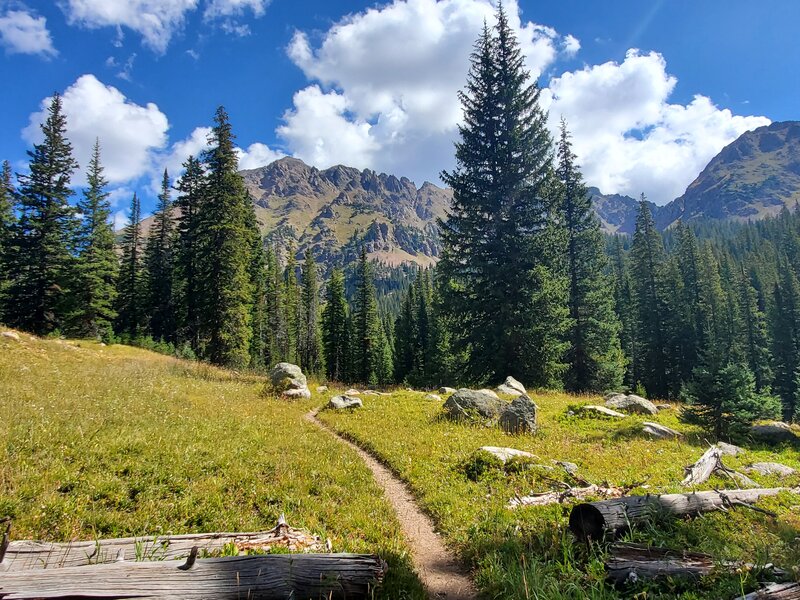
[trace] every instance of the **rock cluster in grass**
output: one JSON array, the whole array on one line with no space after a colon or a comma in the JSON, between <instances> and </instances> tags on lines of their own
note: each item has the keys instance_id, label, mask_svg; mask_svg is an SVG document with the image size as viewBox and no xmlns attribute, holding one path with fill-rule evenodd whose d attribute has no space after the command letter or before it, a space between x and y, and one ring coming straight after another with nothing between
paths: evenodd
<instances>
[{"instance_id":1,"label":"rock cluster in grass","mask_svg":"<svg viewBox=\"0 0 800 600\"><path fill-rule=\"evenodd\" d=\"M337 410L363 408L362 399L350 396L343 395L341 396L335 396L331 398L328 404L328 408Z\"/></svg>"},{"instance_id":2,"label":"rock cluster in grass","mask_svg":"<svg viewBox=\"0 0 800 600\"><path fill-rule=\"evenodd\" d=\"M632 394L627 395L623 394L613 394L606 398L605 407L622 412L646 415L654 415L658 413L658 408L651 402L639 396Z\"/></svg>"},{"instance_id":3,"label":"rock cluster in grass","mask_svg":"<svg viewBox=\"0 0 800 600\"><path fill-rule=\"evenodd\" d=\"M520 395L510 403L505 402L490 390L480 390L460 389L450 396L444 403L443 407L446 416L452 420L493 425L497 424L508 433L532 433L536 432L537 409L536 404L526 395Z\"/></svg>"},{"instance_id":4,"label":"rock cluster in grass","mask_svg":"<svg viewBox=\"0 0 800 600\"><path fill-rule=\"evenodd\" d=\"M284 397L292 399L308 399L312 396L307 384L307 380L299 366L289 363L282 362L275 365L270 372L270 378L272 390Z\"/></svg>"},{"instance_id":5,"label":"rock cluster in grass","mask_svg":"<svg viewBox=\"0 0 800 600\"><path fill-rule=\"evenodd\" d=\"M644 434L652 438L659 439L667 439L683 437L683 434L675 430L660 424L646 421L642 423L641 430Z\"/></svg>"},{"instance_id":6,"label":"rock cluster in grass","mask_svg":"<svg viewBox=\"0 0 800 600\"><path fill-rule=\"evenodd\" d=\"M507 433L514 434L532 434L536 432L537 426L537 415L538 409L536 405L525 393L517 397L508 405L503 410L500 415L499 422L500 427Z\"/></svg>"},{"instance_id":7,"label":"rock cluster in grass","mask_svg":"<svg viewBox=\"0 0 800 600\"><path fill-rule=\"evenodd\" d=\"M781 422L768 422L753 425L750 429L750 435L754 440L770 443L796 442L800 440L788 424Z\"/></svg>"},{"instance_id":8,"label":"rock cluster in grass","mask_svg":"<svg viewBox=\"0 0 800 600\"><path fill-rule=\"evenodd\" d=\"M745 472L754 473L767 476L772 475L776 475L780 477L785 477L793 475L796 471L794 468L775 462L760 462L751 464L748 468L744 468Z\"/></svg>"}]
</instances>

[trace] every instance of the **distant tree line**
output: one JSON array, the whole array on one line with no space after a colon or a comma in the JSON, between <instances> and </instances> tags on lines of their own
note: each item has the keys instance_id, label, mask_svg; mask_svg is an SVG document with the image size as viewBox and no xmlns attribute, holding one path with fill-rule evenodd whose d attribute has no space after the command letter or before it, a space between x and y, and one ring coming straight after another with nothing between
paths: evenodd
<instances>
[{"instance_id":1,"label":"distant tree line","mask_svg":"<svg viewBox=\"0 0 800 600\"><path fill-rule=\"evenodd\" d=\"M563 121L556 141L548 131L537 84L531 79L503 8L499 8L495 28L485 27L472 55L466 90L460 96L464 112L454 169L441 175L453 191L453 205L439 224L443 247L437 267L423 270L392 301L379 304L374 269L363 248L348 281L339 267L323 285L311 250L300 256L292 245L265 243L238 167L231 124L223 107L216 111L207 152L187 160L175 184L165 170L149 231L143 231L139 198L132 196L129 222L117 243L112 227L99 141L95 146L81 199L72 204L70 178L76 168L58 95L54 96L42 129L45 138L29 152L29 170L13 184L10 166L4 163L0 188L0 320L43 336L52 333L148 345L229 367L262 370L284 360L332 380L368 384L402 383L423 386L496 383L510 374L532 387L588 392L629 389L657 398L683 398L691 404L685 417L724 437L760 417L799 418L800 403L800 213L785 210L777 217L753 224L677 225L662 236L657 229L643 196L633 237L603 237Z\"/></svg>"}]
</instances>

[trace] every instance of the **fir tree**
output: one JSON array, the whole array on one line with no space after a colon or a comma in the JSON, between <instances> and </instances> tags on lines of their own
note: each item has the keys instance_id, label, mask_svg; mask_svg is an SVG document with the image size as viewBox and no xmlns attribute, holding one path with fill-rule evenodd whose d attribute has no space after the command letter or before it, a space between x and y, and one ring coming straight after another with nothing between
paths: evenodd
<instances>
[{"instance_id":1,"label":"fir tree","mask_svg":"<svg viewBox=\"0 0 800 600\"><path fill-rule=\"evenodd\" d=\"M344 381L349 371L348 366L349 350L348 310L345 292L345 282L344 273L339 269L334 269L328 284L325 305L322 312L322 338L327 378L332 381Z\"/></svg>"},{"instance_id":2,"label":"fir tree","mask_svg":"<svg viewBox=\"0 0 800 600\"><path fill-rule=\"evenodd\" d=\"M783 404L783 416L786 421L797 418L800 404L800 284L797 277L789 265L782 264L780 280L774 285L773 300L770 322L772 337L772 348L774 379L773 390L780 397Z\"/></svg>"},{"instance_id":3,"label":"fir tree","mask_svg":"<svg viewBox=\"0 0 800 600\"><path fill-rule=\"evenodd\" d=\"M284 303L283 284L283 275L278 265L277 254L271 245L267 250L266 263L266 282L265 307L269 340L265 347L265 365L270 366L278 362L289 360L288 349L288 335Z\"/></svg>"},{"instance_id":4,"label":"fir tree","mask_svg":"<svg viewBox=\"0 0 800 600\"><path fill-rule=\"evenodd\" d=\"M756 392L764 392L769 390L772 376L765 314L760 310L757 292L743 270L738 278L739 292L739 303L742 316L743 348L746 363L754 378Z\"/></svg>"},{"instance_id":5,"label":"fir tree","mask_svg":"<svg viewBox=\"0 0 800 600\"><path fill-rule=\"evenodd\" d=\"M452 207L446 219L440 222L443 250L439 268L445 283L442 288L443 303L454 324L453 341L458 351L468 352L467 376L476 381L498 381L510 373L533 386L558 386L565 367L563 337L568 317L566 313L566 282L561 261L565 239L557 213L552 182L552 141L546 126L546 115L538 105L540 90L524 67L524 58L501 6L493 35L486 26L473 52L466 91L460 94L465 123L459 128L460 141L456 143L456 169L441 176L453 190Z\"/></svg>"},{"instance_id":6,"label":"fir tree","mask_svg":"<svg viewBox=\"0 0 800 600\"><path fill-rule=\"evenodd\" d=\"M246 367L250 358L249 348L252 332L250 324L252 295L249 269L250 265L250 233L248 229L248 214L253 208L238 169L238 160L233 142L234 138L228 116L223 107L218 107L209 141L210 149L203 155L207 174L204 189L203 210L199 213L198 234L198 245L200 252L198 267L201 290L200 323L206 343L205 354L212 363L232 367Z\"/></svg>"},{"instance_id":7,"label":"fir tree","mask_svg":"<svg viewBox=\"0 0 800 600\"><path fill-rule=\"evenodd\" d=\"M5 308L5 296L11 281L11 260L14 255L13 244L13 234L16 221L14 213L14 198L15 190L12 182L11 167L9 161L3 161L0 177L0 322L2 322Z\"/></svg>"},{"instance_id":8,"label":"fir tree","mask_svg":"<svg viewBox=\"0 0 800 600\"><path fill-rule=\"evenodd\" d=\"M366 250L362 247L358 266L355 308L353 315L353 374L356 381L368 384L378 383L383 371L383 365L385 337L379 316L372 268L366 256Z\"/></svg>"},{"instance_id":9,"label":"fir tree","mask_svg":"<svg viewBox=\"0 0 800 600\"><path fill-rule=\"evenodd\" d=\"M600 226L572 150L566 123L562 118L560 139L558 145L558 167L556 173L562 187L562 209L567 235L567 271L569 282L569 295L568 300L570 323L567 338L571 344L566 355L568 367L565 377L565 388L578 392L618 389L622 382L625 364L619 340L620 325L615 314L610 282L604 272L607 266Z\"/></svg>"},{"instance_id":10,"label":"fir tree","mask_svg":"<svg viewBox=\"0 0 800 600\"><path fill-rule=\"evenodd\" d=\"M248 211L247 227L250 233L250 257L249 274L251 287L253 294L251 305L251 322L252 336L250 346L250 366L254 369L263 369L268 363L267 349L269 344L267 302L268 273L267 268L267 259L264 249L263 240L253 211Z\"/></svg>"},{"instance_id":11,"label":"fir tree","mask_svg":"<svg viewBox=\"0 0 800 600\"><path fill-rule=\"evenodd\" d=\"M286 350L285 359L293 363L299 363L299 343L302 331L301 314L302 308L300 287L297 276L297 267L294 242L290 242L287 251L287 259L283 277L283 307L285 312L284 319L286 331Z\"/></svg>"},{"instance_id":12,"label":"fir tree","mask_svg":"<svg viewBox=\"0 0 800 600\"><path fill-rule=\"evenodd\" d=\"M302 274L302 302L300 350L300 365L304 372L314 374L320 374L322 365L322 350L319 325L319 288L316 264L310 248L306 253Z\"/></svg>"},{"instance_id":13,"label":"fir tree","mask_svg":"<svg viewBox=\"0 0 800 600\"><path fill-rule=\"evenodd\" d=\"M191 156L183 163L184 173L175 185L178 193L175 205L177 209L177 236L175 254L175 277L176 317L179 341L189 341L193 351L197 354L201 353L200 333L201 329L199 319L201 302L198 258L202 255L198 235L205 188L205 176L201 163Z\"/></svg>"},{"instance_id":14,"label":"fir tree","mask_svg":"<svg viewBox=\"0 0 800 600\"><path fill-rule=\"evenodd\" d=\"M620 341L627 365L624 380L629 387L634 387L639 380L637 368L641 361L638 355L638 338L636 310L633 287L628 266L628 262L624 252L621 236L615 236L614 241L612 263L612 270L614 285L614 296L615 310L621 325L620 334Z\"/></svg>"},{"instance_id":15,"label":"fir tree","mask_svg":"<svg viewBox=\"0 0 800 600\"><path fill-rule=\"evenodd\" d=\"M19 217L14 236L15 254L10 268L12 283L8 291L7 312L6 317L10 324L40 334L46 334L62 326L69 309L69 295L75 286L74 258L69 248L74 238L76 223L75 209L69 205L71 175L78 166L72 155L72 147L66 136L66 123L60 96L55 93L47 110L47 118L41 127L44 139L29 152L29 173L17 176L20 183L17 207Z\"/></svg>"},{"instance_id":16,"label":"fir tree","mask_svg":"<svg viewBox=\"0 0 800 600\"><path fill-rule=\"evenodd\" d=\"M142 252L141 219L141 212L140 201L134 192L131 203L129 222L123 232L121 246L122 254L117 285L117 312L116 331L130 338L135 338L140 335L144 317L143 308L145 297L145 283Z\"/></svg>"},{"instance_id":17,"label":"fir tree","mask_svg":"<svg viewBox=\"0 0 800 600\"><path fill-rule=\"evenodd\" d=\"M87 171L87 187L77 207L82 219L78 233L77 248L78 260L77 265L78 283L76 291L76 313L72 316L74 332L79 336L94 338L107 338L112 332L112 325L117 316L115 308L116 298L116 283L119 261L115 251L115 236L110 218L111 210L106 189L107 182L101 162L99 141L96 141Z\"/></svg>"},{"instance_id":18,"label":"fir tree","mask_svg":"<svg viewBox=\"0 0 800 600\"><path fill-rule=\"evenodd\" d=\"M146 304L145 311L149 318L149 330L155 340L175 341L175 317L173 287L174 253L174 228L170 181L166 168L163 174L161 191L159 195L152 226L145 245L146 291Z\"/></svg>"}]
</instances>

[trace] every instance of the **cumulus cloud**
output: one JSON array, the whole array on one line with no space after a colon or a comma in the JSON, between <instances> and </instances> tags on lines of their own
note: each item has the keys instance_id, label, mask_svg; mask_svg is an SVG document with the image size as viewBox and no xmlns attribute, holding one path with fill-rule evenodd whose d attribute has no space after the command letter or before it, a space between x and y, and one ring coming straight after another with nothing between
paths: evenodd
<instances>
[{"instance_id":1,"label":"cumulus cloud","mask_svg":"<svg viewBox=\"0 0 800 600\"><path fill-rule=\"evenodd\" d=\"M679 196L702 169L724 146L746 131L770 123L765 117L735 116L727 109L720 109L707 97L698 94L688 105L670 104L669 98L677 82L676 78L668 74L664 57L654 51L646 54L631 49L622 63L612 62L591 66L553 78L544 94L544 105L550 109L551 128L555 129L557 120L563 116L573 134L574 144L587 182L598 187L605 193L619 193L637 197L643 192L657 204L663 204Z\"/></svg>"},{"instance_id":2,"label":"cumulus cloud","mask_svg":"<svg viewBox=\"0 0 800 600\"><path fill-rule=\"evenodd\" d=\"M316 47L305 33L297 31L287 49L290 57L315 84L295 93L293 107L284 116L285 124L277 130L295 155L320 167L341 163L374 168L422 179L436 179L438 168L450 166L441 159L452 154L452 144L461 115L456 93L463 87L469 67L469 55L485 21L493 23L495 7L487 0L396 0L390 4L347 17L332 27ZM551 28L520 20L516 2L505 2L510 22L517 33L529 68L537 75L553 63L562 49L572 44Z\"/></svg>"},{"instance_id":3,"label":"cumulus cloud","mask_svg":"<svg viewBox=\"0 0 800 600\"><path fill-rule=\"evenodd\" d=\"M0 41L8 53L29 54L37 54L47 58L56 56L57 52L53 45L52 39L46 23L46 18L42 16L36 16L25 10L7 10L0 18Z\"/></svg>"},{"instance_id":4,"label":"cumulus cloud","mask_svg":"<svg viewBox=\"0 0 800 600\"><path fill-rule=\"evenodd\" d=\"M236 148L239 159L239 168L243 170L248 169L255 169L269 164L285 156L282 152L274 150L262 143L258 142L252 144L246 149Z\"/></svg>"},{"instance_id":5,"label":"cumulus cloud","mask_svg":"<svg viewBox=\"0 0 800 600\"><path fill-rule=\"evenodd\" d=\"M436 179L441 169L453 168L453 145L462 116L456 93L464 87L469 55L485 20L492 25L495 7L487 0L395 0L390 4L345 17L314 41L304 32L295 33L286 51L311 82L309 86L295 94L292 108L284 114L284 124L276 131L294 155L320 167L343 163L409 176L418 182ZM567 118L587 182L607 193L622 193L637 197L642 192L662 205L680 195L709 160L742 132L770 122L764 117L734 115L700 94L687 104L670 103L677 79L668 73L663 55L630 50L622 62L606 62L547 79L561 57L572 58L580 52L580 40L546 26L522 20L517 2L504 2L510 23L516 32L529 69L543 87L542 106L550 111L550 124L555 134L560 116Z\"/></svg>"},{"instance_id":6,"label":"cumulus cloud","mask_svg":"<svg viewBox=\"0 0 800 600\"><path fill-rule=\"evenodd\" d=\"M107 179L111 184L131 181L146 174L151 169L153 152L163 147L167 141L168 119L153 102L142 106L129 100L116 88L103 84L93 75L88 74L80 77L63 92L63 109L67 122L67 135L73 146L74 154L82 168L74 181L80 185L84 180L83 170L88 164L96 137L100 140L102 161ZM29 124L23 131L23 138L31 144L40 142L42 138L40 126L46 118L47 108L53 99L47 98L41 102L41 111L31 114Z\"/></svg>"},{"instance_id":7,"label":"cumulus cloud","mask_svg":"<svg viewBox=\"0 0 800 600\"><path fill-rule=\"evenodd\" d=\"M245 13L249 10L257 17L263 16L269 0L210 0L207 4L204 13L204 18L217 18L224 17L239 16Z\"/></svg>"}]
</instances>

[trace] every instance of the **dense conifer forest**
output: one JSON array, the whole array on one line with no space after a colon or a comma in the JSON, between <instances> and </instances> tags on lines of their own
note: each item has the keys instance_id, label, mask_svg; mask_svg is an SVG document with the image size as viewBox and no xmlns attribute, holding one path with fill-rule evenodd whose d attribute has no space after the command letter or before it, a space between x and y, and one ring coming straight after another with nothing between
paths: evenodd
<instances>
[{"instance_id":1,"label":"dense conifer forest","mask_svg":"<svg viewBox=\"0 0 800 600\"><path fill-rule=\"evenodd\" d=\"M113 232L102 162L102 138L94 147L85 188L77 193L70 182L76 169L59 95L54 96L42 128L43 140L29 151L29 171L15 176L5 161L0 182L0 322L40 335L65 335L140 345L237 369L265 370L278 361L296 362L306 372L338 381L429 387L497 383L510 374L532 387L588 392L628 389L653 397L687 400L687 417L723 437L758 418L782 416L786 421L800 418L800 211L784 210L779 216L754 223L706 222L681 223L663 234L658 231L643 194L634 236L603 237L571 144L569 125L563 119L557 140L548 131L537 84L525 69L519 45L502 9L495 29L485 28L474 49L468 81L461 98L464 113L454 170L441 174L455 195L448 216L439 222L444 249L437 267L416 271L379 295L372 264L363 249L355 269L336 268L325 282L312 253L299 257L292 246L264 242L238 168L232 123L222 106L216 112L207 152L184 162L180 175L165 172L151 229L143 232L138 197L131 199L130 221L120 236Z\"/></svg>"}]
</instances>

